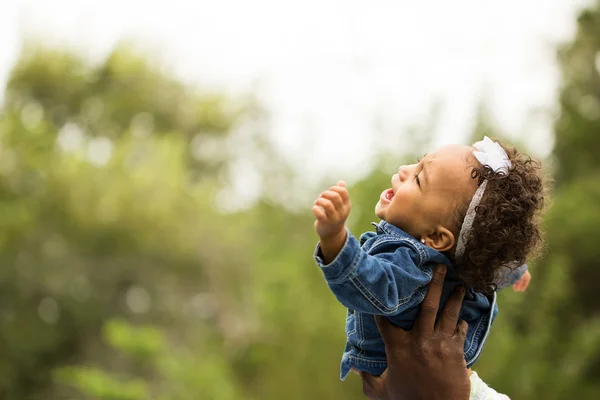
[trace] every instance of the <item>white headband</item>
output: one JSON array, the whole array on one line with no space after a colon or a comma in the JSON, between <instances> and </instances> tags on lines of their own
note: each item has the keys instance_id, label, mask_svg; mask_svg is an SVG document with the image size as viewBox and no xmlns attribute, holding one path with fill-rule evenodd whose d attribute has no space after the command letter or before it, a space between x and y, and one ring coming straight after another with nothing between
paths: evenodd
<instances>
[{"instance_id":1,"label":"white headband","mask_svg":"<svg viewBox=\"0 0 600 400\"><path fill-rule=\"evenodd\" d=\"M478 150L473 152L474 155L481 164L485 166L489 166L494 172L499 172L502 174L507 175L512 164L503 148L497 143L485 136L483 140L472 145ZM476 208L479 204L484 194L485 189L487 185L487 180L484 180L475 193L470 203L459 233L455 254L455 258L459 258L463 255L476 213Z\"/></svg>"}]
</instances>

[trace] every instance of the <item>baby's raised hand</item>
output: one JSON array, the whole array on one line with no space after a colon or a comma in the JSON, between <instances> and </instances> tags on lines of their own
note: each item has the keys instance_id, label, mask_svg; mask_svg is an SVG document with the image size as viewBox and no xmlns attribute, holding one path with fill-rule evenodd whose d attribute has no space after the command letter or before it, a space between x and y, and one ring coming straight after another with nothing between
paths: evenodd
<instances>
[{"instance_id":1,"label":"baby's raised hand","mask_svg":"<svg viewBox=\"0 0 600 400\"><path fill-rule=\"evenodd\" d=\"M315 227L317 233L321 239L325 239L333 237L345 231L345 223L350 211L351 205L348 192L343 181L339 181L336 185L323 192L316 200L312 208L312 210L316 218Z\"/></svg>"},{"instance_id":2,"label":"baby's raised hand","mask_svg":"<svg viewBox=\"0 0 600 400\"><path fill-rule=\"evenodd\" d=\"M531 280L531 275L529 271L527 270L521 277L513 286L513 290L516 292L524 292L527 288Z\"/></svg>"}]
</instances>

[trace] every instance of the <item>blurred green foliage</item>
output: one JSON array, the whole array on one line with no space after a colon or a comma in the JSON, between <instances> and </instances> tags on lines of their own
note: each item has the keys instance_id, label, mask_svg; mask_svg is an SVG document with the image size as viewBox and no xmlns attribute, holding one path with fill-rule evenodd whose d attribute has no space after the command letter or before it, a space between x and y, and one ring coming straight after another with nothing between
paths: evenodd
<instances>
[{"instance_id":1,"label":"blurred green foliage","mask_svg":"<svg viewBox=\"0 0 600 400\"><path fill-rule=\"evenodd\" d=\"M337 375L344 338L344 310L329 292L311 258L316 239L309 207L297 209L313 192L268 143L268 115L251 96L232 98L182 84L156 61L123 44L96 65L69 52L26 43L8 81L0 118L0 339L0 399L46 399L142 400L363 398L359 380L354 377L342 384ZM543 255L531 266L534 281L525 295L506 290L500 294L501 311L477 370L484 380L515 398L600 398L600 316L596 282L600 282L600 248L595 241L600 220L600 74L600 6L581 13L576 38L558 50L563 79L551 161L557 185L545 224L547 245ZM414 132L413 148L400 155L382 155L379 166L352 185L351 229L357 234L372 227L374 201L398 164L420 154L432 132ZM242 160L257 172L262 196L249 208L223 210L223 202L236 205L228 181ZM482 113L473 135L493 134Z\"/></svg>"}]
</instances>

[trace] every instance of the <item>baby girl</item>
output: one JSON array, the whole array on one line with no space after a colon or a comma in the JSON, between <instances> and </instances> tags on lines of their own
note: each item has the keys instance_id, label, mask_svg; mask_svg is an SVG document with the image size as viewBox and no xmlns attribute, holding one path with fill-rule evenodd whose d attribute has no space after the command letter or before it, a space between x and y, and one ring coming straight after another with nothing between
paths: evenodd
<instances>
[{"instance_id":1,"label":"baby girl","mask_svg":"<svg viewBox=\"0 0 600 400\"><path fill-rule=\"evenodd\" d=\"M460 317L467 322L469 327L464 349L467 365L471 367L480 355L498 310L496 303L496 291L516 282L515 289L525 289L530 277L524 262L540 244L539 215L543 207L545 193L540 165L514 148L508 148L486 138L472 146L449 145L427 155L415 164L401 166L391 179L391 188L383 191L375 208L375 214L382 221L375 225L375 231L362 234L357 241L345 225L350 209L350 198L344 183L340 182L321 194L312 209L316 218L315 227L320 239L314 256L331 290L340 302L347 308L346 329L347 341L341 364L341 378L345 379L352 368L376 375L383 373L387 366L383 342L376 327L374 315L384 315L394 324L405 329L411 329L436 264L448 265L441 306L456 286L463 285L466 292Z\"/></svg>"}]
</instances>

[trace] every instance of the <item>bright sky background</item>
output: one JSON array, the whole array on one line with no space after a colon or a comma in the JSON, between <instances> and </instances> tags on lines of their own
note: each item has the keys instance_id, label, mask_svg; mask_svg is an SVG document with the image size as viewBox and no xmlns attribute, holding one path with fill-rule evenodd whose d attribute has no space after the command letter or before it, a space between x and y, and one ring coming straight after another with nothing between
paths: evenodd
<instances>
[{"instance_id":1,"label":"bright sky background","mask_svg":"<svg viewBox=\"0 0 600 400\"><path fill-rule=\"evenodd\" d=\"M373 134L378 118L387 132L399 132L408 125L422 124L433 101L440 100L444 104L436 144L461 141L469 134L477 104L483 97L491 109L496 123L510 134L521 137L541 155L550 149L550 113L555 105L559 75L555 61L555 45L571 38L574 32L576 13L589 1L579 0L453 0L400 1L396 0L304 0L300 1L262 0L174 0L157 2L137 0L2 0L0 6L0 82L4 82L24 37L32 34L50 44L68 45L93 58L104 56L120 39L134 39L161 56L183 80L224 89L233 93L255 90L272 114L272 134L282 151L309 175L320 171L349 173L361 170L377 148L385 147L387 143L374 143Z\"/></svg>"}]
</instances>

